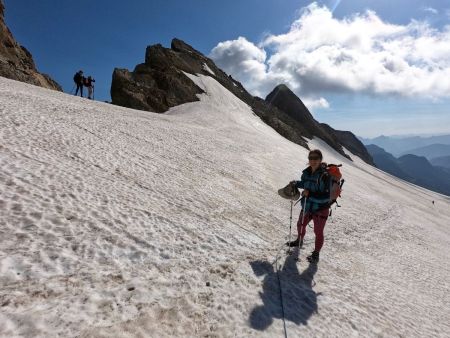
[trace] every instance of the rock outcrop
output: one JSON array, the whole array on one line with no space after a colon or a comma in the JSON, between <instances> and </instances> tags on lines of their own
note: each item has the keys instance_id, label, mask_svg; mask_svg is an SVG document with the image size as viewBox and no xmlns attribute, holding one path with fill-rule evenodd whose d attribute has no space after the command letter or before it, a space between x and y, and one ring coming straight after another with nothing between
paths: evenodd
<instances>
[{"instance_id":1,"label":"rock outcrop","mask_svg":"<svg viewBox=\"0 0 450 338\"><path fill-rule=\"evenodd\" d=\"M327 130L330 134L334 134L340 144L347 149L352 153L358 156L367 163L374 165L374 162L372 157L364 145L354 134L349 131L336 130L331 127L327 124L321 123L322 129L323 127L326 132Z\"/></svg>"},{"instance_id":2,"label":"rock outcrop","mask_svg":"<svg viewBox=\"0 0 450 338\"><path fill-rule=\"evenodd\" d=\"M197 101L197 94L202 94L202 90L183 73L198 74L203 74L214 78L231 92L251 107L256 115L286 138L307 148L307 142L304 137L311 138L315 136L319 137L344 156L348 157L343 150L342 146L355 153L368 163L373 164L371 157L362 144L351 132L338 132L328 126L323 126L315 120L299 98L284 85L277 86L266 100L253 96L245 90L241 83L237 81L217 67L213 61L181 40L173 39L170 48L165 48L159 44L147 47L144 63L137 65L132 73L125 69L114 69L111 90L112 103L118 105L131 108L161 113L176 105Z\"/></svg>"},{"instance_id":3,"label":"rock outcrop","mask_svg":"<svg viewBox=\"0 0 450 338\"><path fill-rule=\"evenodd\" d=\"M160 43L146 48L145 62L136 66L133 72L123 69L114 69L111 90L112 103L126 107L156 112L165 112L171 107L184 103L198 101L197 94L204 92L191 81L183 72L194 74L203 74L212 76L223 85L236 94L238 84L240 91L244 89L239 83L231 84L232 80L225 73L215 66L214 62L187 44L178 39L172 39L171 48L164 48Z\"/></svg>"},{"instance_id":4,"label":"rock outcrop","mask_svg":"<svg viewBox=\"0 0 450 338\"><path fill-rule=\"evenodd\" d=\"M345 157L350 158L343 150L344 147L354 154L358 156L366 162L373 165L374 164L371 156L360 140L352 133L348 131L342 131L336 130L326 124L317 122L302 101L285 85L278 85L266 98L266 102L284 112L290 119L290 124L299 133L307 138L318 137L324 141L330 146Z\"/></svg>"},{"instance_id":5,"label":"rock outcrop","mask_svg":"<svg viewBox=\"0 0 450 338\"><path fill-rule=\"evenodd\" d=\"M2 0L0 0L0 76L55 90L62 91L61 86L51 79L48 75L39 73L36 68L31 53L24 47L19 45L15 40L12 34L6 25L4 19L4 5Z\"/></svg>"}]
</instances>

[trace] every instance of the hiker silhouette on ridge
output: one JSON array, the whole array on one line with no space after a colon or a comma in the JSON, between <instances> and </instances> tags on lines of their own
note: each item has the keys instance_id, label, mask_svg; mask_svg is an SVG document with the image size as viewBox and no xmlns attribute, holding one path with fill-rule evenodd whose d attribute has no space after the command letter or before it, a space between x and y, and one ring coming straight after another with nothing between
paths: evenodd
<instances>
[{"instance_id":1,"label":"hiker silhouette on ridge","mask_svg":"<svg viewBox=\"0 0 450 338\"><path fill-rule=\"evenodd\" d=\"M83 82L84 86L88 88L88 99L93 99L94 85L95 79L92 78L92 76L88 76L87 78L83 78Z\"/></svg>"},{"instance_id":2,"label":"hiker silhouette on ridge","mask_svg":"<svg viewBox=\"0 0 450 338\"><path fill-rule=\"evenodd\" d=\"M79 90L80 92L80 96L83 97L83 81L84 83L83 71L81 70L74 75L73 79L75 83L76 87L76 90L74 95L77 96Z\"/></svg>"}]
</instances>

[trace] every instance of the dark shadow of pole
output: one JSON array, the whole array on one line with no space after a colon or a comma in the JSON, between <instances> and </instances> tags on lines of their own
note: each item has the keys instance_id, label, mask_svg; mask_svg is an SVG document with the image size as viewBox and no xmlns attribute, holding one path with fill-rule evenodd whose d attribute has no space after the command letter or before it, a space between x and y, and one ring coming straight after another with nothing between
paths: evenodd
<instances>
[{"instance_id":1,"label":"dark shadow of pole","mask_svg":"<svg viewBox=\"0 0 450 338\"><path fill-rule=\"evenodd\" d=\"M285 320L293 323L307 325L307 321L313 314L318 312L317 295L313 289L314 283L314 276L317 271L317 264L311 264L300 274L297 266L296 255L292 254L287 257L282 268L278 273L280 278L283 300ZM263 292L259 292L264 305L255 307L250 313L249 322L252 328L262 331L268 328L273 323L273 318L282 319L282 308L278 278L275 264L280 264L277 262L273 265L266 261L253 261L250 264L256 276L266 275L263 282Z\"/></svg>"}]
</instances>

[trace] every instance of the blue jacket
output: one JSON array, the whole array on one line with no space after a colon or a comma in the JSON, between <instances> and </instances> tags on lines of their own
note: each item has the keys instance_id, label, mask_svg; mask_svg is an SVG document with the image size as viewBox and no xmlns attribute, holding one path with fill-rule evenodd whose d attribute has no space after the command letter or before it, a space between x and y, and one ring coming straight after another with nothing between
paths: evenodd
<instances>
[{"instance_id":1,"label":"blue jacket","mask_svg":"<svg viewBox=\"0 0 450 338\"><path fill-rule=\"evenodd\" d=\"M305 212L309 212L313 213L319 210L328 208L330 204L330 177L325 168L321 166L313 173L311 171L311 166L302 171L301 180L296 182L296 188L307 189L309 192L309 196L306 201ZM301 203L302 209L304 206L304 201L305 197L301 197Z\"/></svg>"}]
</instances>

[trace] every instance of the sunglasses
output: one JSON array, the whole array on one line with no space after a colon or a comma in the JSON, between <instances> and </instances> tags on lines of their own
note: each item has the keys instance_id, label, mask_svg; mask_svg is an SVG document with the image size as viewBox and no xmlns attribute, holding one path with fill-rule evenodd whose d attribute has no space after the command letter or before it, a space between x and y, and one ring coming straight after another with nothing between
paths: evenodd
<instances>
[{"instance_id":1,"label":"sunglasses","mask_svg":"<svg viewBox=\"0 0 450 338\"><path fill-rule=\"evenodd\" d=\"M320 157L314 156L310 156L309 158L308 156L308 160L320 160Z\"/></svg>"}]
</instances>

